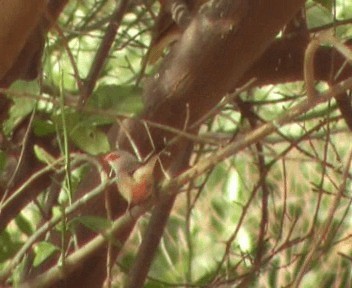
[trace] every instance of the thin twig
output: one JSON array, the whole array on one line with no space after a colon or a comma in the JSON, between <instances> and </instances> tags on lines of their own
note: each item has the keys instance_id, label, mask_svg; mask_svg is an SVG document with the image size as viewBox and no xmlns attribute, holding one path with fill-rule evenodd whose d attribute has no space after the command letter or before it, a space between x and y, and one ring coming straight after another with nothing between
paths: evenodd
<instances>
[{"instance_id":1,"label":"thin twig","mask_svg":"<svg viewBox=\"0 0 352 288\"><path fill-rule=\"evenodd\" d=\"M104 66L107 57L113 44L118 30L121 24L122 19L128 8L130 0L124 0L120 1L111 17L110 21L103 39L99 47L86 79L83 87L82 88L79 103L81 109L87 101L92 92L102 70Z\"/></svg>"}]
</instances>

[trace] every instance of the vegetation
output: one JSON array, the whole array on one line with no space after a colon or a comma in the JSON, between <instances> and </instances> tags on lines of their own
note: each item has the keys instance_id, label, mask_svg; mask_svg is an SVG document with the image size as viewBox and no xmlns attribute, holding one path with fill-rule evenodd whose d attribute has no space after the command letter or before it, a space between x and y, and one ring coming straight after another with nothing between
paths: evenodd
<instances>
[{"instance_id":1,"label":"vegetation","mask_svg":"<svg viewBox=\"0 0 352 288\"><path fill-rule=\"evenodd\" d=\"M0 286L29 287L183 287L351 287L351 172L352 152L350 142L352 123L350 48L352 2L348 0L186 1L188 9L168 11L168 1L88 0L84 1L38 0L27 6L0 4L0 20L11 14L9 22L0 22L0 43L0 98ZM118 148L132 153L143 162L155 154L160 157L154 174L155 188L152 196L140 203L128 203L118 193L115 182L120 180L106 173L101 156ZM174 15L178 26L172 21L170 13Z\"/></svg>"}]
</instances>

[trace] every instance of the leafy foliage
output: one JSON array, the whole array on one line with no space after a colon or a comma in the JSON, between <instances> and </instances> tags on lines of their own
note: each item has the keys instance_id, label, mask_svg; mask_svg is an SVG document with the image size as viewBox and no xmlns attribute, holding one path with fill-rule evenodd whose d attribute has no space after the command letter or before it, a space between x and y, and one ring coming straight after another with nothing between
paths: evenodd
<instances>
[{"instance_id":1,"label":"leafy foliage","mask_svg":"<svg viewBox=\"0 0 352 288\"><path fill-rule=\"evenodd\" d=\"M351 215L350 134L334 100L330 100L301 115L288 125L278 126L275 132L257 141L257 145L248 145L231 158L221 162L186 185L178 196L148 278L145 287L227 287L241 283L247 287L286 287L294 283L301 273L305 274L301 282L301 287L349 287L351 264ZM144 4L136 5L124 17L113 46L85 108L81 109L83 79L89 72L113 9L115 1L71 1L60 18L59 25L64 38L54 33L49 34L41 79L30 82L17 81L9 89L6 95L14 101L2 131L8 140L18 147L13 137L26 119L32 119L26 128L34 133L31 137L22 132L23 148L34 139L32 152L44 171L50 171L51 184L40 190L34 200L15 216L0 234L0 270L6 271L12 260L43 224L55 218L60 219L35 240L25 253L33 254L33 267L39 266L55 254L64 259L67 253L79 248L75 246L74 227L79 223L99 234L112 227L113 220L89 215L77 216L70 222L66 213L70 208L79 184L90 169L102 170L96 156L112 150L107 131L109 127L125 118L139 115L143 109L143 85L148 85L146 78L159 66L142 68L150 39L150 33L158 6L156 1L148 1ZM274 82L269 85L247 89L235 98L228 94L218 106L217 113L203 123L198 136L203 140L196 143L190 165L195 166L202 159L209 157L227 145L245 139L250 132L285 115L306 98L304 82L278 83ZM338 37L351 38L349 12L352 1L307 1L306 10L310 29L314 30L335 28ZM121 286L133 261L149 219L147 215L141 219L113 268L111 277L113 287ZM11 183L7 168L13 165L12 151L3 149L0 154L0 181L5 187L0 209L12 204L5 193L15 186L18 194L27 193L25 183ZM14 283L24 264L24 256L10 273L9 282ZM47 242L45 234L59 234L59 243ZM244 115L239 101L246 102L253 116ZM35 182L37 171L28 170L25 180ZM325 82L315 86L321 92L329 88ZM102 175L98 182L105 182ZM110 242L117 247L121 243ZM15 168L8 170L15 174Z\"/></svg>"}]
</instances>

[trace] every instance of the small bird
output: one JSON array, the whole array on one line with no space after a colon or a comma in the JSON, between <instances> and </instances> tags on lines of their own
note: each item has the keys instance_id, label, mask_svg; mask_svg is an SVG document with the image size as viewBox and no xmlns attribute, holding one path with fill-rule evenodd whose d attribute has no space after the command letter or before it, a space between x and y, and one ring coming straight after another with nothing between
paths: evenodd
<instances>
[{"instance_id":1,"label":"small bird","mask_svg":"<svg viewBox=\"0 0 352 288\"><path fill-rule=\"evenodd\" d=\"M128 203L129 206L138 204L147 199L153 193L154 180L153 173L158 156L156 155L152 156L146 163L141 163L131 154L125 151L118 150L109 153L102 157L103 161L103 165L110 176L117 177L116 185L118 190ZM109 165L104 165L106 163Z\"/></svg>"}]
</instances>

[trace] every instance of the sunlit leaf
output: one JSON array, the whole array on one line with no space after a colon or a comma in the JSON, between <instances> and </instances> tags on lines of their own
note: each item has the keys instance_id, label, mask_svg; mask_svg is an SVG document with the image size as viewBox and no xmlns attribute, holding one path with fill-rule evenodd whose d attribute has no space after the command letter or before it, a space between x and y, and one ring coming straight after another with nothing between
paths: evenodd
<instances>
[{"instance_id":1,"label":"sunlit leaf","mask_svg":"<svg viewBox=\"0 0 352 288\"><path fill-rule=\"evenodd\" d=\"M336 1L332 0L312 0L315 2L321 5L327 9L327 10L331 11L334 3Z\"/></svg>"},{"instance_id":2,"label":"sunlit leaf","mask_svg":"<svg viewBox=\"0 0 352 288\"><path fill-rule=\"evenodd\" d=\"M90 154L95 155L103 153L110 151L110 144L106 134L98 128L98 124L106 124L104 121L100 122L101 118L97 118L93 116L91 118L86 115L82 113L68 109L64 111L65 115L65 128L63 122L61 115L56 115L52 118L54 122L62 132L66 129L69 137L77 147L86 152ZM99 120L97 125L97 119Z\"/></svg>"},{"instance_id":3,"label":"sunlit leaf","mask_svg":"<svg viewBox=\"0 0 352 288\"><path fill-rule=\"evenodd\" d=\"M40 161L46 164L52 164L55 160L55 158L48 152L43 148L37 145L34 145L34 152L39 161Z\"/></svg>"},{"instance_id":4,"label":"sunlit leaf","mask_svg":"<svg viewBox=\"0 0 352 288\"><path fill-rule=\"evenodd\" d=\"M43 242L38 243L35 250L36 254L34 259L33 264L35 267L39 265L48 259L55 251L59 251L60 249L56 246L51 243L43 241Z\"/></svg>"},{"instance_id":5,"label":"sunlit leaf","mask_svg":"<svg viewBox=\"0 0 352 288\"><path fill-rule=\"evenodd\" d=\"M72 141L81 149L89 154L96 155L108 152L110 149L110 145L106 134L97 128L83 126L78 129L74 129L70 134Z\"/></svg>"},{"instance_id":6,"label":"sunlit leaf","mask_svg":"<svg viewBox=\"0 0 352 288\"><path fill-rule=\"evenodd\" d=\"M19 239L16 239L15 235L11 234L10 233L6 231L2 231L0 235L0 263L1 263L7 260L12 257L16 254L18 250L23 244Z\"/></svg>"},{"instance_id":7,"label":"sunlit leaf","mask_svg":"<svg viewBox=\"0 0 352 288\"><path fill-rule=\"evenodd\" d=\"M141 111L143 107L141 95L143 91L139 88L134 86L105 85L104 85L97 88L93 95L90 99L89 104L90 106L104 110L109 110L114 111L118 113L131 114L137 114Z\"/></svg>"}]
</instances>

